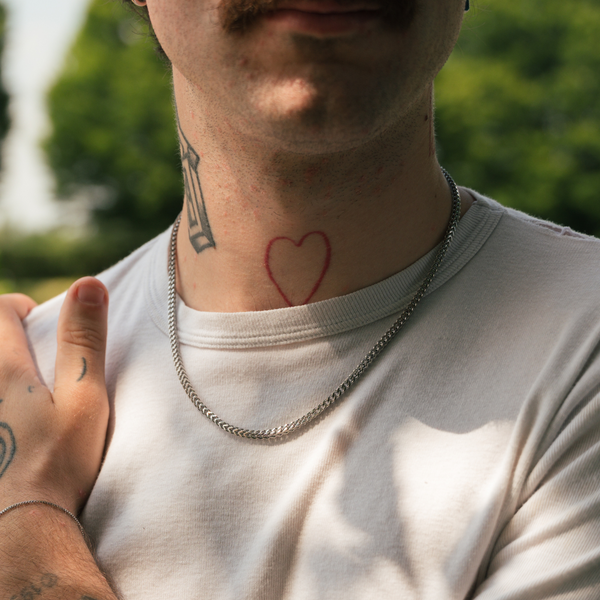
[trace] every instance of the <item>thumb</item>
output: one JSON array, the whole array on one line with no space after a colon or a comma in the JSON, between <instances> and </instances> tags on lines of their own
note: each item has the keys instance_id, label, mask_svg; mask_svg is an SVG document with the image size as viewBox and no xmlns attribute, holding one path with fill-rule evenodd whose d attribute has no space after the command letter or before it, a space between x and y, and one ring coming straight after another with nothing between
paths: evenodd
<instances>
[{"instance_id":1,"label":"thumb","mask_svg":"<svg viewBox=\"0 0 600 600\"><path fill-rule=\"evenodd\" d=\"M106 398L104 375L107 328L108 293L104 285L97 278L85 277L74 283L68 291L60 313L57 334L58 347L56 363L54 399L57 404L65 403L82 398L101 400Z\"/></svg>"}]
</instances>

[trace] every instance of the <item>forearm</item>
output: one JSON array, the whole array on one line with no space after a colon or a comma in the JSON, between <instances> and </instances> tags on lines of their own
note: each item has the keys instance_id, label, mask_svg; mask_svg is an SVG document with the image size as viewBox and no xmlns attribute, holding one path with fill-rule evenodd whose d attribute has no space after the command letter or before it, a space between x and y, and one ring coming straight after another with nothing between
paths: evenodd
<instances>
[{"instance_id":1,"label":"forearm","mask_svg":"<svg viewBox=\"0 0 600 600\"><path fill-rule=\"evenodd\" d=\"M55 509L41 505L20 508L4 515L0 521L0 600L118 600L96 564L75 522L68 516Z\"/></svg>"}]
</instances>

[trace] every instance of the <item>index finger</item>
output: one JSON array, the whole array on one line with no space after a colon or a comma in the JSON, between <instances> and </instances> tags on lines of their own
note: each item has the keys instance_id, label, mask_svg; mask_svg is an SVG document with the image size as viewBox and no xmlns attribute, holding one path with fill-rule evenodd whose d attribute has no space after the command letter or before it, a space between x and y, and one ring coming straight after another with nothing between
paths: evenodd
<instances>
[{"instance_id":1,"label":"index finger","mask_svg":"<svg viewBox=\"0 0 600 600\"><path fill-rule=\"evenodd\" d=\"M7 294L0 296L0 340L2 340L2 354L0 358L0 369L9 374L16 372L24 373L30 370L36 371L33 359L29 351L28 342L23 328L22 321L37 304L30 298L22 294Z\"/></svg>"}]
</instances>

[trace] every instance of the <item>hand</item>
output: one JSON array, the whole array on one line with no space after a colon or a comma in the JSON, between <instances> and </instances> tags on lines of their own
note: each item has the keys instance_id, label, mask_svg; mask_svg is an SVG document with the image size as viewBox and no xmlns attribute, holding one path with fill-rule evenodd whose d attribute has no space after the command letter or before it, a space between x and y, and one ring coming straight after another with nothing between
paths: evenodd
<instances>
[{"instance_id":1,"label":"hand","mask_svg":"<svg viewBox=\"0 0 600 600\"><path fill-rule=\"evenodd\" d=\"M107 289L96 279L88 277L75 282L68 291L60 314L57 333L58 341L54 393L50 392L40 381L21 322L36 304L32 300L20 294L0 295L0 509L24 500L46 500L57 504L77 514L91 491L100 467L105 441L109 410L104 375L108 301Z\"/></svg>"}]
</instances>

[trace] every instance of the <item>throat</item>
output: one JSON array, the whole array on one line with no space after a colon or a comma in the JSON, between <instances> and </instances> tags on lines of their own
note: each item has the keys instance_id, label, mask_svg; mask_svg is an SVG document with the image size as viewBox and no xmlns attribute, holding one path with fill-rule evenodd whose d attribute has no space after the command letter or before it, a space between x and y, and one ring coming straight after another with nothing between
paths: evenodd
<instances>
[{"instance_id":1,"label":"throat","mask_svg":"<svg viewBox=\"0 0 600 600\"><path fill-rule=\"evenodd\" d=\"M177 291L187 305L193 309L211 312L240 312L282 309L301 306L348 294L384 280L414 263L443 240L451 214L452 203L448 183L444 182L448 196L440 194L439 202L432 207L429 214L405 219L391 213L385 221L377 220L375 232L369 228L368 216L339 219L317 218L285 224L273 219L274 227L269 227L269 221L263 214L231 224L219 210L207 211L207 218L217 217L210 224L215 243L200 246L194 243L199 238L194 236L199 219L192 221L193 211L184 210L176 241L178 278Z\"/></svg>"}]
</instances>

